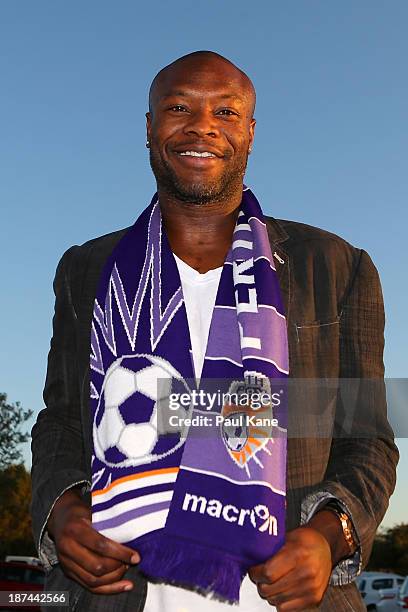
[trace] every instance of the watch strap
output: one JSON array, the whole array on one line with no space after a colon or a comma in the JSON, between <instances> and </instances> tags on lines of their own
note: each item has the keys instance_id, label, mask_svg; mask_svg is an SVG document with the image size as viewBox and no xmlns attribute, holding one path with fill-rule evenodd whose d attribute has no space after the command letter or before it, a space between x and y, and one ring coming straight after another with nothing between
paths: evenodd
<instances>
[{"instance_id":1,"label":"watch strap","mask_svg":"<svg viewBox=\"0 0 408 612\"><path fill-rule=\"evenodd\" d=\"M328 502L322 509L331 511L337 516L341 524L342 529L344 538L349 548L350 554L352 554L356 551L357 545L353 527L351 520L348 514L335 502Z\"/></svg>"}]
</instances>

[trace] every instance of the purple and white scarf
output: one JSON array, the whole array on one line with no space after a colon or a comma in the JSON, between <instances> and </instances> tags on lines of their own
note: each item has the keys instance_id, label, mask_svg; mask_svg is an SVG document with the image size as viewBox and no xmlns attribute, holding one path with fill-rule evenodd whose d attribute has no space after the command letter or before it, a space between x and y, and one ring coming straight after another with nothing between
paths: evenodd
<instances>
[{"instance_id":1,"label":"purple and white scarf","mask_svg":"<svg viewBox=\"0 0 408 612\"><path fill-rule=\"evenodd\" d=\"M254 194L245 187L231 247L224 263L211 322L200 386L205 395L194 395L195 377L189 331L178 268L163 228L157 195L119 242L102 270L94 306L91 335L91 400L93 429L92 488L92 523L99 532L140 552L140 568L150 579L161 580L232 602L239 601L240 584L249 567L270 558L284 543L285 529L286 442L286 411L283 390L288 371L287 331L278 282L262 212ZM218 400L202 405L209 387ZM173 404L185 394L175 413L169 408L170 398ZM171 433L159 436L158 423ZM231 392L229 402L221 392Z\"/></svg>"}]
</instances>

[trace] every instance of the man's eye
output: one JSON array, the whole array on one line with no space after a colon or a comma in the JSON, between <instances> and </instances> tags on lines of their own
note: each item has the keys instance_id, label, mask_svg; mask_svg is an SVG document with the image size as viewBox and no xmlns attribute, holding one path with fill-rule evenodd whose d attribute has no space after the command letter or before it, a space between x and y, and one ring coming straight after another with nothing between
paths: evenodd
<instances>
[{"instance_id":1,"label":"man's eye","mask_svg":"<svg viewBox=\"0 0 408 612\"><path fill-rule=\"evenodd\" d=\"M227 116L234 115L236 115L236 113L230 109L221 109L219 112L219 114L223 114Z\"/></svg>"},{"instance_id":2,"label":"man's eye","mask_svg":"<svg viewBox=\"0 0 408 612\"><path fill-rule=\"evenodd\" d=\"M182 112L186 111L186 108L184 106L180 105L175 105L171 107L170 110L173 110L178 112Z\"/></svg>"}]
</instances>

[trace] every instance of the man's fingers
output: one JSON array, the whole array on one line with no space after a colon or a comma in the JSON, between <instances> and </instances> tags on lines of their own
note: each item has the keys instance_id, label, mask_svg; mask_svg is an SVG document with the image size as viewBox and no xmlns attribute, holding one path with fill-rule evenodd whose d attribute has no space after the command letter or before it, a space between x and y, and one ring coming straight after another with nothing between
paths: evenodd
<instances>
[{"instance_id":1,"label":"man's fingers","mask_svg":"<svg viewBox=\"0 0 408 612\"><path fill-rule=\"evenodd\" d=\"M249 569L248 574L250 578L255 584L262 583L274 583L290 572L295 568L295 563L293 557L285 553L285 545L276 554L264 563L253 566Z\"/></svg>"},{"instance_id":2,"label":"man's fingers","mask_svg":"<svg viewBox=\"0 0 408 612\"><path fill-rule=\"evenodd\" d=\"M273 583L260 582L257 586L260 596L264 598L269 598L277 596L292 597L302 597L311 593L319 593L324 589L325 585L319 572L309 567L297 567L283 577Z\"/></svg>"},{"instance_id":3,"label":"man's fingers","mask_svg":"<svg viewBox=\"0 0 408 612\"><path fill-rule=\"evenodd\" d=\"M310 602L311 605L315 603L321 599L320 595L311 588L303 588L298 585L294 584L290 587L283 588L279 590L275 589L272 590L271 585L264 583L260 583L258 586L258 592L261 597L266 600L272 605L279 606L287 602L299 599L302 599L303 603L303 608L306 607L306 602Z\"/></svg>"},{"instance_id":4,"label":"man's fingers","mask_svg":"<svg viewBox=\"0 0 408 612\"><path fill-rule=\"evenodd\" d=\"M312 609L320 603L323 595L318 591L308 588L293 585L289 588L283 588L282 591L277 592L276 590L270 592L271 585L261 584L258 587L258 591L261 597L267 601L271 605L276 606L279 612L286 610L295 610L302 612L306 609ZM264 590L260 588L264 586Z\"/></svg>"},{"instance_id":5,"label":"man's fingers","mask_svg":"<svg viewBox=\"0 0 408 612\"><path fill-rule=\"evenodd\" d=\"M280 612L301 612L305 609L318 605L324 594L330 573L329 552L318 534L311 529L300 528L292 533L288 533L287 542L276 555L262 564L250 568L249 575L252 581L256 583L259 595L271 604L276 606Z\"/></svg>"},{"instance_id":6,"label":"man's fingers","mask_svg":"<svg viewBox=\"0 0 408 612\"><path fill-rule=\"evenodd\" d=\"M123 581L115 583L109 585L103 586L95 589L91 589L92 592L100 594L112 594L129 590L133 589L134 587L133 583L129 581Z\"/></svg>"},{"instance_id":7,"label":"man's fingers","mask_svg":"<svg viewBox=\"0 0 408 612\"><path fill-rule=\"evenodd\" d=\"M63 542L60 547L59 554L60 562L68 558L90 573L96 576L101 576L114 571L125 565L120 561L107 557L102 557L91 550L85 547L81 543L71 540L65 544Z\"/></svg>"},{"instance_id":8,"label":"man's fingers","mask_svg":"<svg viewBox=\"0 0 408 612\"><path fill-rule=\"evenodd\" d=\"M96 592L115 593L125 590L125 585L133 589L133 582L121 580L129 565L140 561L140 556L133 550L109 539L102 535L93 528L90 519L83 517L69 521L65 527L59 537L57 549L60 562L62 567L67 574L82 585L91 590L104 587L102 590Z\"/></svg>"},{"instance_id":9,"label":"man's fingers","mask_svg":"<svg viewBox=\"0 0 408 612\"><path fill-rule=\"evenodd\" d=\"M280 610L284 603L283 610L292 610L292 608L285 607L290 603L297 602L293 609L302 611L306 608L312 608L320 602L324 594L326 584L319 572L309 567L307 568L296 568L284 577L272 584L262 582L257 585L259 595L268 601L271 605L275 605ZM301 603L300 607L297 607L300 601Z\"/></svg>"},{"instance_id":10,"label":"man's fingers","mask_svg":"<svg viewBox=\"0 0 408 612\"><path fill-rule=\"evenodd\" d=\"M256 566L252 566L248 571L248 575L252 582L256 584L260 583L261 582L266 582L266 576L264 570L264 564L260 564Z\"/></svg>"},{"instance_id":11,"label":"man's fingers","mask_svg":"<svg viewBox=\"0 0 408 612\"><path fill-rule=\"evenodd\" d=\"M297 595L299 595L299 578L294 572L290 572L280 579L273 583L261 582L257 583L258 592L261 597L267 599L279 596L283 594L287 595L287 594L292 592L292 590L297 592Z\"/></svg>"},{"instance_id":12,"label":"man's fingers","mask_svg":"<svg viewBox=\"0 0 408 612\"><path fill-rule=\"evenodd\" d=\"M135 564L140 562L140 555L135 551L109 539L104 536L97 534L93 544L91 546L85 545L91 550L104 557L109 557L127 564Z\"/></svg>"},{"instance_id":13,"label":"man's fingers","mask_svg":"<svg viewBox=\"0 0 408 612\"><path fill-rule=\"evenodd\" d=\"M126 579L122 579L129 566L123 565L111 572L105 574L101 576L97 576L86 570L71 558L62 556L61 560L66 574L86 588L94 592L107 593L116 593L125 590L125 587L133 588L133 581Z\"/></svg>"},{"instance_id":14,"label":"man's fingers","mask_svg":"<svg viewBox=\"0 0 408 612\"><path fill-rule=\"evenodd\" d=\"M112 540L102 535L92 527L91 521L86 518L81 518L80 522L87 527L86 530L82 528L81 539L76 538L83 546L103 557L109 557L117 560L123 563L130 564L135 564L140 562L140 556L137 552L130 548Z\"/></svg>"},{"instance_id":15,"label":"man's fingers","mask_svg":"<svg viewBox=\"0 0 408 612\"><path fill-rule=\"evenodd\" d=\"M67 491L55 505L50 522L59 560L65 573L80 584L89 590L102 593L114 593L133 588L133 582L122 578L130 564L134 564L140 561L140 555L130 548L107 538L93 528L91 518L91 511L88 505L81 501L76 494Z\"/></svg>"}]
</instances>

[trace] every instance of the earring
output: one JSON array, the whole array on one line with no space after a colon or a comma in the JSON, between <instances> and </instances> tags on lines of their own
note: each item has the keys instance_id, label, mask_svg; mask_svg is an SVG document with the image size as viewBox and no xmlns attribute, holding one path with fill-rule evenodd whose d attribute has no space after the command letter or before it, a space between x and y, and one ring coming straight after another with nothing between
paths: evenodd
<instances>
[{"instance_id":1,"label":"earring","mask_svg":"<svg viewBox=\"0 0 408 612\"><path fill-rule=\"evenodd\" d=\"M149 148L150 146L150 142L148 139L146 142L146 148Z\"/></svg>"},{"instance_id":2,"label":"earring","mask_svg":"<svg viewBox=\"0 0 408 612\"><path fill-rule=\"evenodd\" d=\"M248 154L251 154L252 150L252 147L249 147L248 152Z\"/></svg>"}]
</instances>

